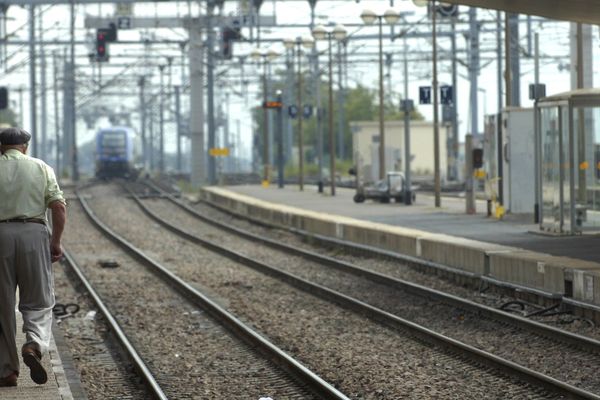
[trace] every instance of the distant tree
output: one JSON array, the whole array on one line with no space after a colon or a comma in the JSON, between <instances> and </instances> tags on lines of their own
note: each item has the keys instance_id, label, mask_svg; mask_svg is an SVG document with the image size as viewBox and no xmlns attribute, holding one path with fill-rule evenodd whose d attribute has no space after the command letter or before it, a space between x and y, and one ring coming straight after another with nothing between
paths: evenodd
<instances>
[{"instance_id":1,"label":"distant tree","mask_svg":"<svg viewBox=\"0 0 600 400\"><path fill-rule=\"evenodd\" d=\"M377 92L369 89L359 84L353 88L346 88L344 96L344 113L345 117L344 130L344 154L346 159L350 159L352 155L352 135L349 124L356 121L377 121L379 117L379 106ZM316 100L311 90L314 86L314 81L307 73L304 77L304 91L303 95L304 103L313 105L313 114L311 118L303 120L303 137L307 149L317 143L317 135ZM262 157L263 147L263 111L261 107L256 107L252 110L254 126L254 145L255 153ZM323 136L323 144L324 158L328 157L328 118L327 114L328 94L328 87L327 82L323 81L320 87L321 103L324 110L321 121ZM396 120L403 120L405 114L389 102L384 105L384 118L389 121ZM336 140L338 129L338 103L337 99L338 91L334 89L333 97L334 129ZM423 116L416 108L411 114L411 120L424 120ZM286 90L281 80L274 84L270 91ZM260 92L257 99L257 103L262 103L262 92ZM297 132L297 118L294 123L294 132ZM311 160L315 157L314 150L310 155Z\"/></svg>"}]
</instances>

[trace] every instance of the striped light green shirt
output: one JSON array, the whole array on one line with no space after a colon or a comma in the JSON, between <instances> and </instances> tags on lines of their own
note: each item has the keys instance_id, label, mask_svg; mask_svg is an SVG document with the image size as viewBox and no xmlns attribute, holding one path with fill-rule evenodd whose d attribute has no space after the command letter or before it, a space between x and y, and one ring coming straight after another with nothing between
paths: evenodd
<instances>
[{"instance_id":1,"label":"striped light green shirt","mask_svg":"<svg viewBox=\"0 0 600 400\"><path fill-rule=\"evenodd\" d=\"M27 156L15 149L10 149L0 156L0 220L19 218L33 218L46 220L46 210L50 203L57 201L66 202L58 185L53 169L41 160Z\"/></svg>"}]
</instances>

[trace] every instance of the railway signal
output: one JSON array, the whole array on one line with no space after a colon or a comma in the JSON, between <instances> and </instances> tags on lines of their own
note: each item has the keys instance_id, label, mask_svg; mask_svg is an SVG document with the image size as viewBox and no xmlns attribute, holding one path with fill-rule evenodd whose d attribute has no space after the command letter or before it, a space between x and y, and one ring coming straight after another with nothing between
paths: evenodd
<instances>
[{"instance_id":1,"label":"railway signal","mask_svg":"<svg viewBox=\"0 0 600 400\"><path fill-rule=\"evenodd\" d=\"M97 30L96 37L96 61L101 62L106 62L109 58L107 52L107 37L109 33L109 29L102 28Z\"/></svg>"},{"instance_id":2,"label":"railway signal","mask_svg":"<svg viewBox=\"0 0 600 400\"><path fill-rule=\"evenodd\" d=\"M0 87L0 110L4 110L4 109L8 108L8 91L7 87Z\"/></svg>"}]
</instances>

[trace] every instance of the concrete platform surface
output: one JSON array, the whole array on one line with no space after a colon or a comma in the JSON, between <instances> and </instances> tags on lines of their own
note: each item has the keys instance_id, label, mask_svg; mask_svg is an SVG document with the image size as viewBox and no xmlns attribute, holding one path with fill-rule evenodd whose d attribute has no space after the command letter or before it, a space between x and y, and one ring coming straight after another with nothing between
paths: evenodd
<instances>
[{"instance_id":1,"label":"concrete platform surface","mask_svg":"<svg viewBox=\"0 0 600 400\"><path fill-rule=\"evenodd\" d=\"M336 196L329 196L329 187L325 187L324 194L319 194L315 186L305 186L305 190L301 192L297 186L289 185L280 190L276 185L265 188L259 185L225 186L224 188L233 192L270 202L332 215L337 215L395 226L448 235L554 255L596 262L600 262L600 236L548 236L536 233L540 229L533 222L532 216L517 216L508 214L501 220L486 216L486 201L477 201L477 214L466 215L464 198L442 196L440 208L434 207L434 197L429 194L418 193L415 204L408 206L396 203L383 204L369 200L364 203L358 204L353 202L354 189L336 188Z\"/></svg>"},{"instance_id":2,"label":"concrete platform surface","mask_svg":"<svg viewBox=\"0 0 600 400\"><path fill-rule=\"evenodd\" d=\"M19 378L17 387L0 388L0 399L5 400L73 400L74 398L69 385L67 379L61 358L57 347L56 342L53 338L50 344L49 352L44 355L42 361L48 374L48 382L43 385L38 385L33 382L30 377L29 368L21 361ZM21 331L22 321L22 315L17 311L17 340L18 352L24 343L25 337Z\"/></svg>"}]
</instances>

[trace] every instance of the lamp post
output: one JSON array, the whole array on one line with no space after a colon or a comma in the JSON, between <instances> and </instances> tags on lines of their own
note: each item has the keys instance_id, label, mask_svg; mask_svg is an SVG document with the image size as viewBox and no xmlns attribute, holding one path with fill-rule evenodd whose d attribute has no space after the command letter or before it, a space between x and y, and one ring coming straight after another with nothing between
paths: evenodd
<instances>
[{"instance_id":1,"label":"lamp post","mask_svg":"<svg viewBox=\"0 0 600 400\"><path fill-rule=\"evenodd\" d=\"M347 31L342 25L338 24L331 30L327 30L324 26L320 25L313 29L312 34L315 40L328 40L328 46L329 77L328 96L328 130L329 142L330 164L330 177L331 195L335 196L335 139L333 129L333 82L332 73L333 69L332 60L332 38L335 38L338 42L344 40L347 36Z\"/></svg>"},{"instance_id":2,"label":"lamp post","mask_svg":"<svg viewBox=\"0 0 600 400\"><path fill-rule=\"evenodd\" d=\"M267 80L267 66L268 62L275 59L279 54L272 49L262 51L259 49L254 49L251 54L251 57L257 62L262 61L263 65L263 74L262 78L263 82L263 128L264 132L263 137L263 184L268 185L270 181L269 149L268 118L268 110L266 107L268 93Z\"/></svg>"},{"instance_id":3,"label":"lamp post","mask_svg":"<svg viewBox=\"0 0 600 400\"><path fill-rule=\"evenodd\" d=\"M298 69L297 73L298 77L297 98L298 137L299 161L299 187L300 191L303 191L304 181L304 164L303 133L303 109L302 102L303 80L301 66L302 56L301 49L303 47L308 49L314 47L314 40L310 37L298 37L294 39L289 38L284 40L284 45L286 48L295 52L297 56Z\"/></svg>"},{"instance_id":4,"label":"lamp post","mask_svg":"<svg viewBox=\"0 0 600 400\"><path fill-rule=\"evenodd\" d=\"M159 156L159 171L161 175L165 173L165 167L164 156L165 158L164 149L164 75L165 65L159 65L160 79L159 107L159 134L160 138L159 149L160 149Z\"/></svg>"},{"instance_id":5,"label":"lamp post","mask_svg":"<svg viewBox=\"0 0 600 400\"><path fill-rule=\"evenodd\" d=\"M434 134L434 176L435 198L435 207L437 208L441 207L441 189L440 166L439 120L439 103L438 99L437 54L437 9L436 0L413 0L413 3L417 6L421 7L430 4L432 12L431 14L432 22L432 56L433 60L432 71L433 112Z\"/></svg>"},{"instance_id":6,"label":"lamp post","mask_svg":"<svg viewBox=\"0 0 600 400\"><path fill-rule=\"evenodd\" d=\"M383 19L387 23L391 25L395 24L400 18L400 13L392 9L390 9L381 15L369 10L364 10L361 14L361 18L366 25L372 25L377 19L379 28L379 103L379 129L380 133L379 138L379 179L385 179L385 141L384 118L384 99L383 76L383 46L382 39Z\"/></svg>"}]
</instances>

